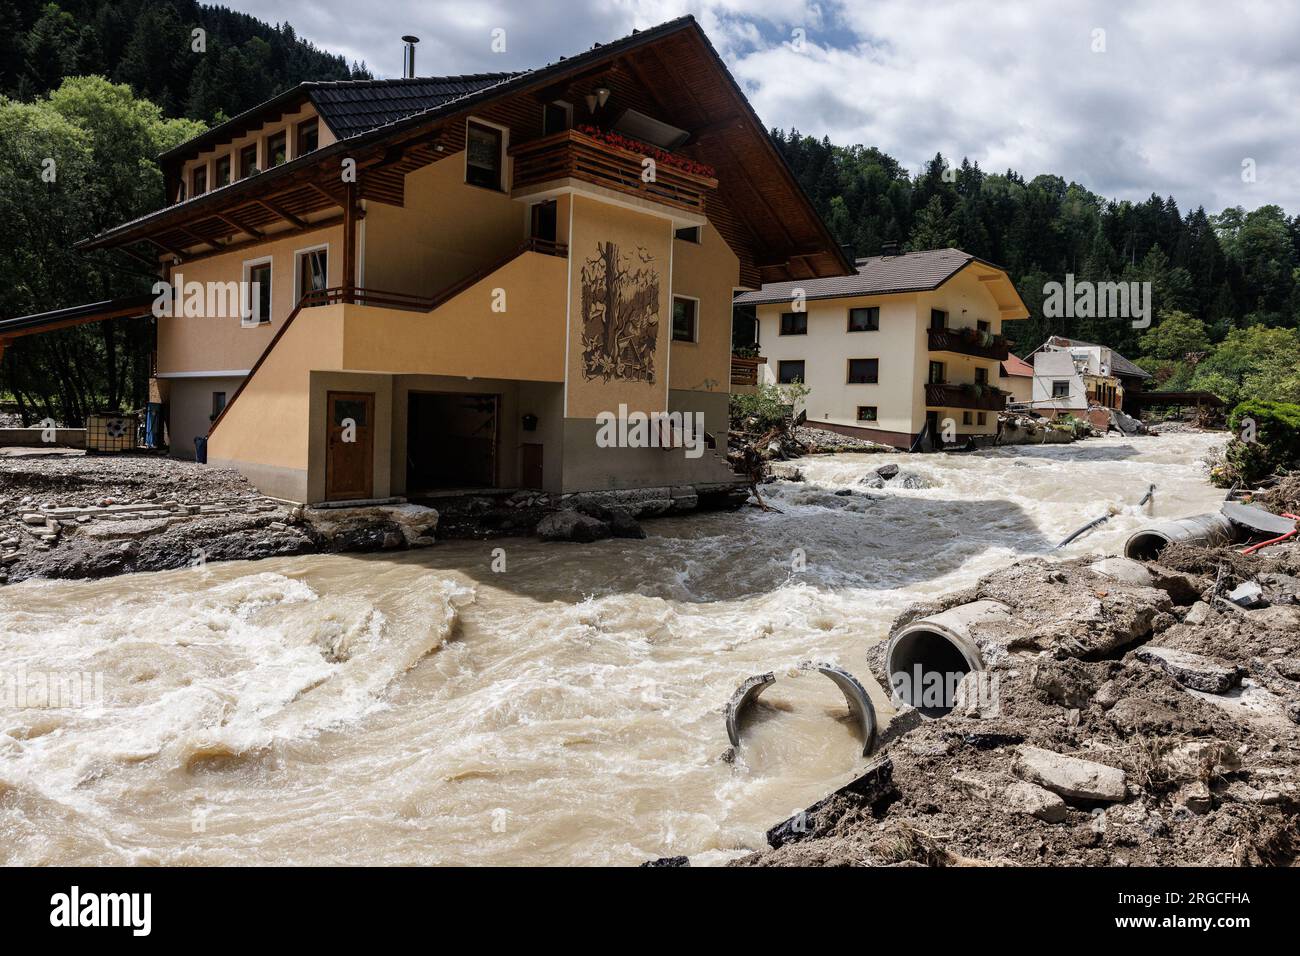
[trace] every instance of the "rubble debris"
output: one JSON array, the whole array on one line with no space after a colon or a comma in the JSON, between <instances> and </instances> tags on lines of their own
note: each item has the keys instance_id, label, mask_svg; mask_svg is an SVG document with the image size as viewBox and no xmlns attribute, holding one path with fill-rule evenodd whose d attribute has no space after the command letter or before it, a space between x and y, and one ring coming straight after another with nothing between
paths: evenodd
<instances>
[{"instance_id":1,"label":"rubble debris","mask_svg":"<svg viewBox=\"0 0 1300 956\"><path fill-rule=\"evenodd\" d=\"M1240 684L1245 672L1244 668L1219 662L1200 655L1171 648L1147 646L1134 651L1135 655L1139 660L1161 667L1184 686L1207 693L1221 694Z\"/></svg>"},{"instance_id":2,"label":"rubble debris","mask_svg":"<svg viewBox=\"0 0 1300 956\"><path fill-rule=\"evenodd\" d=\"M1123 770L1092 761L1082 759L1027 745L1021 745L1018 749L1012 767L1014 773L1022 779L1041 786L1068 800L1094 802L1116 802L1124 800L1127 795L1126 775Z\"/></svg>"}]
</instances>

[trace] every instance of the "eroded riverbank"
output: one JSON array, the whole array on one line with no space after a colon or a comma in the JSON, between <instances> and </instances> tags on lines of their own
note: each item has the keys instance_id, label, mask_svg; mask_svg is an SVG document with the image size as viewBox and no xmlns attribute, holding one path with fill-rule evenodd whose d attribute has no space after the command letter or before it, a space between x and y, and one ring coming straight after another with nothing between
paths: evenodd
<instances>
[{"instance_id":1,"label":"eroded riverbank","mask_svg":"<svg viewBox=\"0 0 1300 956\"><path fill-rule=\"evenodd\" d=\"M659 519L646 524L647 540L548 545L526 539L444 543L417 553L267 559L87 582L26 582L0 590L0 643L7 666L40 673L95 672L105 675L101 706L7 711L0 741L0 851L10 863L629 863L684 853L697 863L722 862L761 846L768 826L850 780L863 765L838 692L820 677L782 681L734 766L717 760L727 744L720 708L740 679L814 658L836 661L864 680L883 715L890 707L866 666L866 654L905 606L972 584L990 570L1045 551L1112 502L1135 502L1149 481L1156 483L1155 516L1198 514L1219 502L1198 461L1221 436L1174 435L942 456L845 456L800 462L807 480L764 487L783 514L744 512ZM1131 507L1065 551L1066 556L1110 551L1145 517ZM928 479L927 490L868 490L859 480L891 460Z\"/></svg>"}]
</instances>

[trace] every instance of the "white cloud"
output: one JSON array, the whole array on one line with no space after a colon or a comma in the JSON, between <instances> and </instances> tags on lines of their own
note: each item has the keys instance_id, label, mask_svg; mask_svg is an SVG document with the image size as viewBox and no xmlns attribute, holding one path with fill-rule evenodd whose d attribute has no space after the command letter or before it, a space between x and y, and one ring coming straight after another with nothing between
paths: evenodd
<instances>
[{"instance_id":1,"label":"white cloud","mask_svg":"<svg viewBox=\"0 0 1300 956\"><path fill-rule=\"evenodd\" d=\"M226 2L268 20L290 19L300 34L390 76L400 71L402 33L422 36L417 63L422 74L492 71L537 66L688 12L694 13L768 124L830 137L835 143L875 145L915 170L937 151L953 159L966 155L991 172L1013 168L1030 178L1045 171L1076 181L1107 197L1142 200L1151 193L1176 196L1182 208L1275 203L1300 213L1297 131L1300 125L1300 5L1274 0L1229 5L1212 0L1123 2L1084 0L1066 5L1032 0L874 0L702 0L579 0L511 3L500 0L373 3L357 18L354 0L322 0L287 11L260 0ZM494 55L489 46L492 28L506 29L507 53ZM802 54L790 48L791 29L804 28L810 44ZM1249 156L1258 164L1257 182L1241 182L1241 161ZM1096 29L1105 30L1105 52L1092 52Z\"/></svg>"}]
</instances>

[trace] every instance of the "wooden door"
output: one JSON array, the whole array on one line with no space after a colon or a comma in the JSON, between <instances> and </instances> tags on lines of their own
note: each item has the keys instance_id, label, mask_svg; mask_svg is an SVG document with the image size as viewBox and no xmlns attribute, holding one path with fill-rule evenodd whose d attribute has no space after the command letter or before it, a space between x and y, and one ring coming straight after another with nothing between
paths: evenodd
<instances>
[{"instance_id":1,"label":"wooden door","mask_svg":"<svg viewBox=\"0 0 1300 956\"><path fill-rule=\"evenodd\" d=\"M523 443L522 451L521 483L524 488L533 489L542 489L544 485L543 454L543 445L539 443Z\"/></svg>"},{"instance_id":2,"label":"wooden door","mask_svg":"<svg viewBox=\"0 0 1300 956\"><path fill-rule=\"evenodd\" d=\"M330 391L327 397L326 500L368 499L373 497L373 476L374 454L373 441L374 393Z\"/></svg>"}]
</instances>

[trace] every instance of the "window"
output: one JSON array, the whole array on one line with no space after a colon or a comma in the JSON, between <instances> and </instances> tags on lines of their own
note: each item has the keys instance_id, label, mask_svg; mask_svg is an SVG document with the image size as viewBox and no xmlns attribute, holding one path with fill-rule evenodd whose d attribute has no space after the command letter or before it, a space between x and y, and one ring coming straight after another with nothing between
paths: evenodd
<instances>
[{"instance_id":1,"label":"window","mask_svg":"<svg viewBox=\"0 0 1300 956\"><path fill-rule=\"evenodd\" d=\"M221 413L226 405L227 397L227 393L223 391L212 393L211 413L210 420L215 420Z\"/></svg>"},{"instance_id":2,"label":"window","mask_svg":"<svg viewBox=\"0 0 1300 956\"><path fill-rule=\"evenodd\" d=\"M851 308L848 313L848 332L879 331L879 307Z\"/></svg>"},{"instance_id":3,"label":"window","mask_svg":"<svg viewBox=\"0 0 1300 956\"><path fill-rule=\"evenodd\" d=\"M178 185L177 198L178 203L186 200L187 196L187 185L183 178Z\"/></svg>"},{"instance_id":4,"label":"window","mask_svg":"<svg viewBox=\"0 0 1300 956\"><path fill-rule=\"evenodd\" d=\"M530 213L530 233L533 238L555 243L557 237L558 206L555 200L533 204Z\"/></svg>"},{"instance_id":5,"label":"window","mask_svg":"<svg viewBox=\"0 0 1300 956\"><path fill-rule=\"evenodd\" d=\"M296 300L300 301L306 293L326 290L328 271L328 251L324 248L300 251L297 255L297 293Z\"/></svg>"},{"instance_id":6,"label":"window","mask_svg":"<svg viewBox=\"0 0 1300 956\"><path fill-rule=\"evenodd\" d=\"M334 425L341 427L349 420L358 428L363 428L367 426L367 409L368 403L363 399L340 399L334 399Z\"/></svg>"},{"instance_id":7,"label":"window","mask_svg":"<svg viewBox=\"0 0 1300 956\"><path fill-rule=\"evenodd\" d=\"M987 419L987 412L978 412L976 416L977 424L981 426L986 425Z\"/></svg>"},{"instance_id":8,"label":"window","mask_svg":"<svg viewBox=\"0 0 1300 956\"><path fill-rule=\"evenodd\" d=\"M466 183L496 190L502 190L502 131L496 128L469 121L467 128L466 151Z\"/></svg>"},{"instance_id":9,"label":"window","mask_svg":"<svg viewBox=\"0 0 1300 956\"><path fill-rule=\"evenodd\" d=\"M257 159L257 148L256 144L249 144L241 149L239 154L240 158L239 169L241 179L245 178L258 172Z\"/></svg>"},{"instance_id":10,"label":"window","mask_svg":"<svg viewBox=\"0 0 1300 956\"><path fill-rule=\"evenodd\" d=\"M987 333L991 331L991 326L989 322L985 320L977 320L976 326L978 331Z\"/></svg>"},{"instance_id":11,"label":"window","mask_svg":"<svg viewBox=\"0 0 1300 956\"><path fill-rule=\"evenodd\" d=\"M701 243L701 229L698 225L691 227L686 227L675 230L675 238L680 240L697 244Z\"/></svg>"},{"instance_id":12,"label":"window","mask_svg":"<svg viewBox=\"0 0 1300 956\"><path fill-rule=\"evenodd\" d=\"M856 417L858 422L876 422L878 419L878 410L876 406L857 406L857 410Z\"/></svg>"},{"instance_id":13,"label":"window","mask_svg":"<svg viewBox=\"0 0 1300 956\"><path fill-rule=\"evenodd\" d=\"M929 362L928 384L944 384L945 380L945 363L934 361Z\"/></svg>"},{"instance_id":14,"label":"window","mask_svg":"<svg viewBox=\"0 0 1300 956\"><path fill-rule=\"evenodd\" d=\"M231 181L231 158L228 156L224 156L217 159L215 163L215 187L218 188L228 185Z\"/></svg>"},{"instance_id":15,"label":"window","mask_svg":"<svg viewBox=\"0 0 1300 956\"><path fill-rule=\"evenodd\" d=\"M283 130L268 137L266 142L267 169L283 164L287 159L287 134Z\"/></svg>"},{"instance_id":16,"label":"window","mask_svg":"<svg viewBox=\"0 0 1300 956\"><path fill-rule=\"evenodd\" d=\"M963 416L962 425L972 425L972 413L969 411L963 411Z\"/></svg>"},{"instance_id":17,"label":"window","mask_svg":"<svg viewBox=\"0 0 1300 956\"><path fill-rule=\"evenodd\" d=\"M807 334L807 313L801 312L788 312L781 313L779 335L802 335Z\"/></svg>"},{"instance_id":18,"label":"window","mask_svg":"<svg viewBox=\"0 0 1300 956\"><path fill-rule=\"evenodd\" d=\"M863 359L848 359L848 374L847 383L852 384L874 384L878 382L878 358L867 358Z\"/></svg>"},{"instance_id":19,"label":"window","mask_svg":"<svg viewBox=\"0 0 1300 956\"><path fill-rule=\"evenodd\" d=\"M689 298L675 297L673 301L673 318L672 337L674 341L695 342L697 338L697 319L698 301Z\"/></svg>"},{"instance_id":20,"label":"window","mask_svg":"<svg viewBox=\"0 0 1300 956\"><path fill-rule=\"evenodd\" d=\"M572 124L572 105L563 101L555 101L544 105L543 110L543 136L547 136L562 132L570 128Z\"/></svg>"},{"instance_id":21,"label":"window","mask_svg":"<svg viewBox=\"0 0 1300 956\"><path fill-rule=\"evenodd\" d=\"M1068 398L1070 395L1070 384L1069 380L1053 380L1052 385L1052 398Z\"/></svg>"},{"instance_id":22,"label":"window","mask_svg":"<svg viewBox=\"0 0 1300 956\"><path fill-rule=\"evenodd\" d=\"M805 381L805 362L801 360L780 360L778 364L778 383L787 384Z\"/></svg>"},{"instance_id":23,"label":"window","mask_svg":"<svg viewBox=\"0 0 1300 956\"><path fill-rule=\"evenodd\" d=\"M979 385L988 385L988 370L984 367L976 367L974 371L975 383Z\"/></svg>"},{"instance_id":24,"label":"window","mask_svg":"<svg viewBox=\"0 0 1300 956\"><path fill-rule=\"evenodd\" d=\"M931 313L930 328L936 330L946 330L948 315L944 310L932 309Z\"/></svg>"},{"instance_id":25,"label":"window","mask_svg":"<svg viewBox=\"0 0 1300 956\"><path fill-rule=\"evenodd\" d=\"M269 323L271 318L271 294L272 272L270 260L259 260L246 263L244 267L245 294L243 324L248 327Z\"/></svg>"},{"instance_id":26,"label":"window","mask_svg":"<svg viewBox=\"0 0 1300 956\"><path fill-rule=\"evenodd\" d=\"M192 177L193 186L192 191L192 195L197 196L207 192L207 170L206 166L198 166L193 170Z\"/></svg>"},{"instance_id":27,"label":"window","mask_svg":"<svg viewBox=\"0 0 1300 956\"><path fill-rule=\"evenodd\" d=\"M319 127L317 119L313 118L299 123L297 127L296 144L296 156L303 156L316 150L319 145Z\"/></svg>"}]
</instances>

